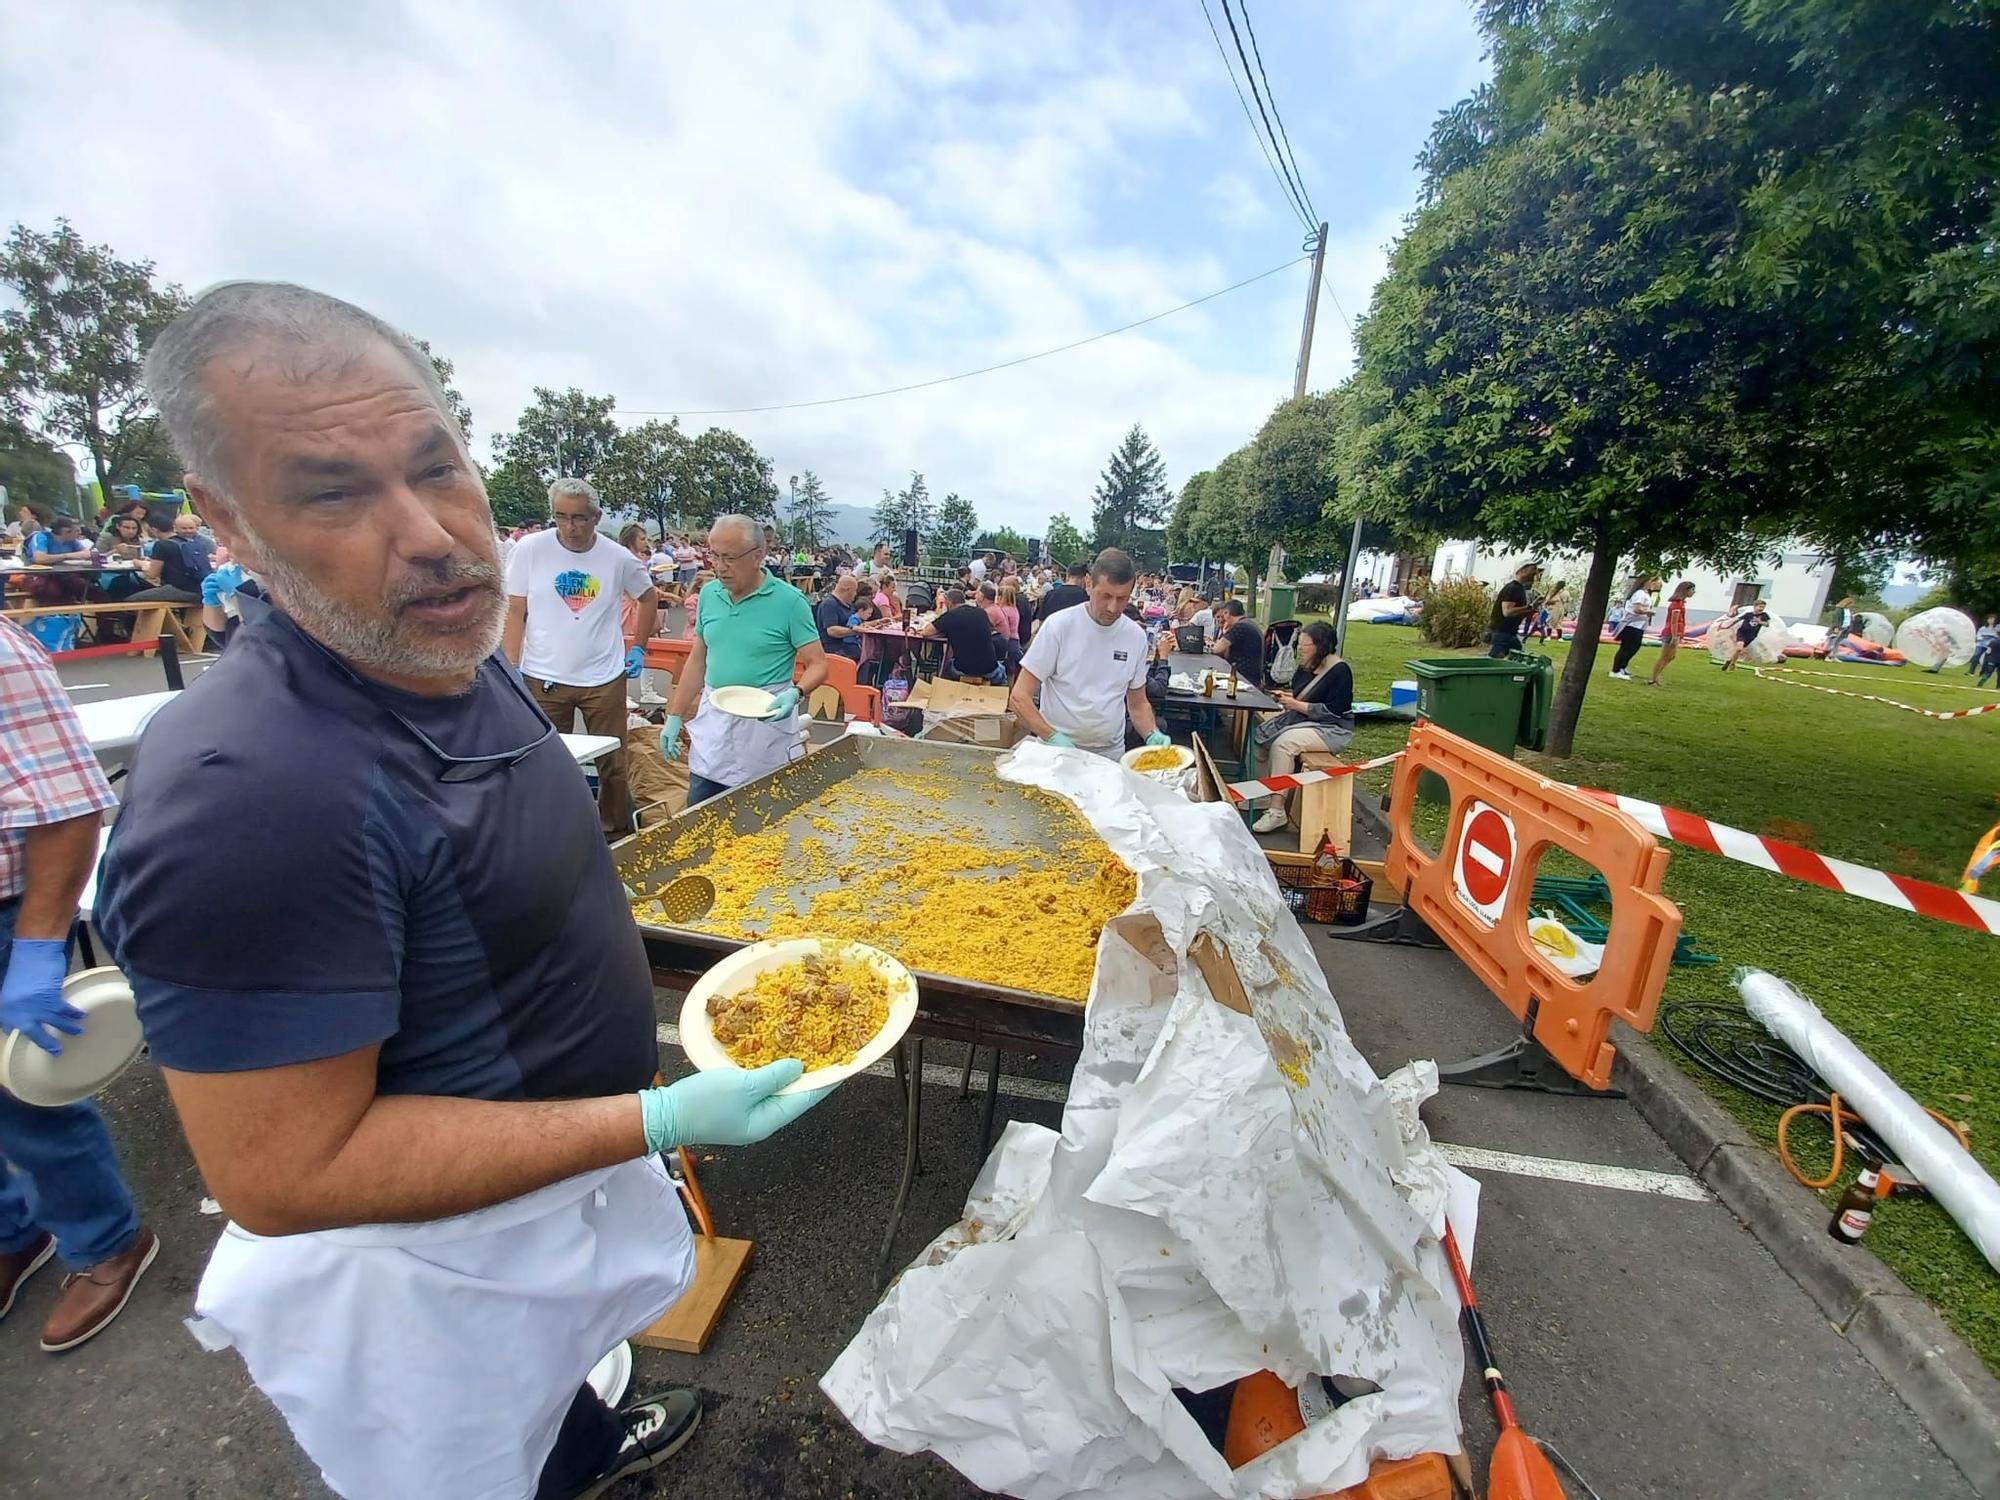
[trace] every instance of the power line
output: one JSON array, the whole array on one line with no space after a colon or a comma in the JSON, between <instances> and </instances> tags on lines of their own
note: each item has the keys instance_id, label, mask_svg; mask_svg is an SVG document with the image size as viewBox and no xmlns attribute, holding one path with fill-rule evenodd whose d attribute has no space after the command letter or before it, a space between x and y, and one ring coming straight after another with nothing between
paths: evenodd
<instances>
[{"instance_id":1,"label":"power line","mask_svg":"<svg viewBox=\"0 0 2000 1500\"><path fill-rule=\"evenodd\" d=\"M1251 75L1250 61L1243 48L1229 0L1220 0L1243 71L1245 80L1249 83L1252 98L1256 101L1259 115L1263 122L1264 134L1275 150L1277 146L1277 137L1265 108L1263 96L1259 93L1255 79ZM1300 212L1305 215L1308 228L1312 227L1315 221L1306 208L1303 192L1287 171L1286 183ZM1281 169L1285 166L1283 152L1279 152L1279 162Z\"/></svg>"},{"instance_id":2,"label":"power line","mask_svg":"<svg viewBox=\"0 0 2000 1500\"><path fill-rule=\"evenodd\" d=\"M1263 80L1263 92L1270 102L1271 114L1275 118L1283 145L1283 155L1288 158L1293 178L1305 200L1305 206L1314 219L1318 217L1309 195L1304 188L1295 153L1291 147L1285 126L1261 59L1261 51L1258 45L1249 13L1247 0L1236 0L1243 13L1244 26L1250 37L1252 53L1256 60L1259 77Z\"/></svg>"},{"instance_id":3,"label":"power line","mask_svg":"<svg viewBox=\"0 0 2000 1500\"><path fill-rule=\"evenodd\" d=\"M1214 25L1206 0L1199 0L1216 46L1249 125L1267 163L1287 198L1287 206L1298 213L1309 232L1315 225L1292 200L1287 182L1272 155L1272 148L1266 145L1265 136L1259 131L1256 120L1250 113L1249 103L1244 97L1241 85L1237 82L1236 73Z\"/></svg>"},{"instance_id":4,"label":"power line","mask_svg":"<svg viewBox=\"0 0 2000 1500\"><path fill-rule=\"evenodd\" d=\"M1207 294L1146 317L1050 349L955 374L884 389L827 398L735 408L645 410L616 408L618 415L652 417L741 415L827 406L877 398L934 387L1023 365L1122 334L1213 300L1291 268L1310 258L1304 255Z\"/></svg>"}]
</instances>

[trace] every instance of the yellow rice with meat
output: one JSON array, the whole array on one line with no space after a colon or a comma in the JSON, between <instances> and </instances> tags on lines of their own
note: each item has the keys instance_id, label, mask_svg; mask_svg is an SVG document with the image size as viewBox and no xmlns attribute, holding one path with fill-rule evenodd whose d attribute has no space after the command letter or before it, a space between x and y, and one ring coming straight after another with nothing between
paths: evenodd
<instances>
[{"instance_id":1,"label":"yellow rice with meat","mask_svg":"<svg viewBox=\"0 0 2000 1500\"><path fill-rule=\"evenodd\" d=\"M881 967L865 955L835 947L761 973L747 990L711 997L707 1009L714 1037L734 1063L750 1069L784 1058L799 1058L807 1071L850 1063L888 1021L889 981Z\"/></svg>"},{"instance_id":2,"label":"yellow rice with meat","mask_svg":"<svg viewBox=\"0 0 2000 1500\"><path fill-rule=\"evenodd\" d=\"M1171 747L1160 747L1146 750L1134 757L1131 763L1131 769L1140 772L1170 771L1179 769L1182 763L1181 751Z\"/></svg>"}]
</instances>

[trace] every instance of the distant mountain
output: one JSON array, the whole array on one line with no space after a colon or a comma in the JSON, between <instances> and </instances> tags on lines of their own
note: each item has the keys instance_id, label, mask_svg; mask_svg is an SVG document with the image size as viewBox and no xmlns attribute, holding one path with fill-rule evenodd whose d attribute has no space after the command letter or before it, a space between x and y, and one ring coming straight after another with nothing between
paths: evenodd
<instances>
[{"instance_id":1,"label":"distant mountain","mask_svg":"<svg viewBox=\"0 0 2000 1500\"><path fill-rule=\"evenodd\" d=\"M1933 585L1921 582L1888 584L1879 591L1884 604L1895 609L1908 608L1930 590Z\"/></svg>"},{"instance_id":2,"label":"distant mountain","mask_svg":"<svg viewBox=\"0 0 2000 1500\"><path fill-rule=\"evenodd\" d=\"M829 538L851 545L865 543L869 538L873 523L872 509L841 503L834 503L829 506Z\"/></svg>"}]
</instances>

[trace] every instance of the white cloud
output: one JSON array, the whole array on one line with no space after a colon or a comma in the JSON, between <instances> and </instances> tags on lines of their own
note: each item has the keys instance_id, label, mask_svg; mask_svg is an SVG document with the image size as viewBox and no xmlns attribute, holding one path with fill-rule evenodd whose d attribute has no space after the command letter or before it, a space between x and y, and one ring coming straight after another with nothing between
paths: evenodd
<instances>
[{"instance_id":1,"label":"white cloud","mask_svg":"<svg viewBox=\"0 0 2000 1500\"><path fill-rule=\"evenodd\" d=\"M1156 312L1287 259L1297 244L1199 19L1037 2L962 22L943 5L867 0L712 8L373 3L316 9L122 0L83 7L0 0L0 197L9 218L45 226L54 216L193 287L235 275L295 279L349 297L425 337L455 362L484 446L540 384L615 393L625 409L760 405L893 386L1026 354ZM1289 388L1304 281L1302 267L1175 318L1020 369L878 401L719 420L751 437L784 474L814 467L838 499L863 505L914 467L974 500L986 520L1038 532L1056 508L1080 517L1106 453L1134 420L1154 433L1176 479L1228 452ZM1350 60L1359 22L1330 26L1317 7L1259 7L1260 36L1309 182L1341 133L1397 160L1382 182L1349 182L1330 165L1314 190L1342 207L1329 252L1329 286L1357 317L1408 196L1408 157L1432 113L1463 92L1469 30L1461 14L1428 42L1405 13L1418 7L1369 6L1380 54ZM70 80L108 35L173 88L115 105L79 108ZM1408 97L1402 116L1343 117L1345 68L1379 100L1383 89ZM1330 311L1319 322L1313 385L1330 384L1347 362L1346 334Z\"/></svg>"}]
</instances>

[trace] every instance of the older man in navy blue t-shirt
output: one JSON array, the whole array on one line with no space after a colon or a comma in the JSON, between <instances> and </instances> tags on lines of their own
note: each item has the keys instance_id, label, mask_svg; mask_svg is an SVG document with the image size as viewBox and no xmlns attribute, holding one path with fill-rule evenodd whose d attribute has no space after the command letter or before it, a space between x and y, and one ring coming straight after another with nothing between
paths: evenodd
<instances>
[{"instance_id":1,"label":"older man in navy blue t-shirt","mask_svg":"<svg viewBox=\"0 0 2000 1500\"><path fill-rule=\"evenodd\" d=\"M658 1463L686 1442L700 1409L685 1391L613 1413L582 1380L601 1353L660 1314L686 1286L693 1261L686 1221L654 1154L689 1141L747 1145L804 1111L817 1095L774 1096L801 1066L705 1073L653 1089L658 1060L650 971L582 777L513 669L496 652L505 607L489 505L427 358L362 310L295 286L236 283L207 292L160 336L145 368L199 509L237 558L269 584L279 607L242 629L224 660L157 716L143 743L109 853L97 908L204 1177L231 1218L196 1296L200 1337L235 1347L339 1494L579 1496ZM199 842L223 847L224 893L186 878L185 851Z\"/></svg>"}]
</instances>

